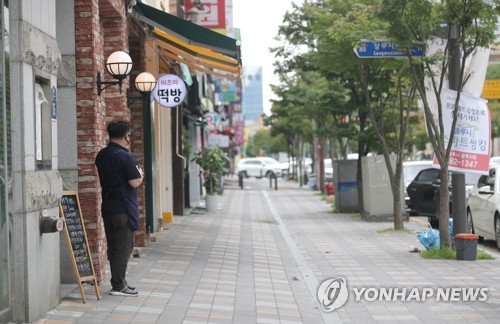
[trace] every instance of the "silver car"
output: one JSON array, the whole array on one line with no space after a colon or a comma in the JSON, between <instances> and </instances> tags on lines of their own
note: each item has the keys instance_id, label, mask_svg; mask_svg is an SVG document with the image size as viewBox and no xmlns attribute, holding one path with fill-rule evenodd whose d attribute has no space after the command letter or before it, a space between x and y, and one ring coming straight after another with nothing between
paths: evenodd
<instances>
[{"instance_id":1,"label":"silver car","mask_svg":"<svg viewBox=\"0 0 500 324\"><path fill-rule=\"evenodd\" d=\"M500 249L500 182L499 177L496 177L496 173L500 171L500 164L490 166L489 175L482 175L477 182L477 186L472 189L469 196L467 214L468 225L473 233L477 234L481 238L489 240L495 240L498 248Z\"/></svg>"}]
</instances>

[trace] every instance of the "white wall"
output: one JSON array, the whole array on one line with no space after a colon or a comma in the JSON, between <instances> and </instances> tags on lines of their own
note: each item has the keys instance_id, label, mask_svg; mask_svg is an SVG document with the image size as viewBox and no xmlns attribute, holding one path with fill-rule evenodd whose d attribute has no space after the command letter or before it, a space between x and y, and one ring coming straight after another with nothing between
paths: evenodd
<instances>
[{"instance_id":1,"label":"white wall","mask_svg":"<svg viewBox=\"0 0 500 324\"><path fill-rule=\"evenodd\" d=\"M41 216L58 216L58 204L62 191L62 181L58 171L57 120L51 120L48 126L52 137L48 142L51 147L52 169L37 171L35 161L35 138L34 89L35 79L42 80L48 88L57 87L57 75L61 61L61 56L56 39L56 0L33 0L31 1L10 1L11 29L11 79L12 166L13 206L13 237L14 263L12 295L13 314L15 322L32 322L60 303L59 246L59 233L41 234L40 229ZM45 96L50 100L50 94Z\"/></svg>"}]
</instances>

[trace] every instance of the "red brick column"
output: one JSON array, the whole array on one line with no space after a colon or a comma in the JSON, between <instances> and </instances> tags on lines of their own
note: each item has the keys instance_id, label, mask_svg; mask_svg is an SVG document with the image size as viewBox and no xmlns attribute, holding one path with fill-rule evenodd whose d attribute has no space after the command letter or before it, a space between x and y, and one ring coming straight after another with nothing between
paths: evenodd
<instances>
[{"instance_id":1,"label":"red brick column","mask_svg":"<svg viewBox=\"0 0 500 324\"><path fill-rule=\"evenodd\" d=\"M105 278L106 253L105 236L101 212L101 190L97 172L94 162L98 151L107 144L106 124L112 118L119 118L128 119L130 115L126 105L126 91L120 95L118 87L111 87L105 90L99 98L97 94L96 83L96 75L99 70L103 81L111 79L105 70L104 65L107 56L116 50L128 51L128 26L125 14L126 10L124 1L114 0L75 0L75 20L76 72L77 82L76 89L77 137L79 188L79 196L97 281L101 283ZM128 81L125 81L124 89L128 88Z\"/></svg>"}]
</instances>

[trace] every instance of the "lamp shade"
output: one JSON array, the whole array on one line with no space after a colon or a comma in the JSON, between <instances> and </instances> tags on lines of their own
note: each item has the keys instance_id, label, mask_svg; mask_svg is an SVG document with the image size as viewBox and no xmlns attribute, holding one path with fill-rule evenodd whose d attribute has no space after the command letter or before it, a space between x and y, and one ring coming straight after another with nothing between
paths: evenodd
<instances>
[{"instance_id":1,"label":"lamp shade","mask_svg":"<svg viewBox=\"0 0 500 324\"><path fill-rule=\"evenodd\" d=\"M153 91L156 86L156 79L151 73L145 72L143 72L138 75L137 76L135 80L135 87L141 92L149 92Z\"/></svg>"},{"instance_id":2,"label":"lamp shade","mask_svg":"<svg viewBox=\"0 0 500 324\"><path fill-rule=\"evenodd\" d=\"M132 68L132 62L131 58L128 53L121 51L117 51L109 55L106 63L106 67L109 73L115 78L121 80L125 78L130 72Z\"/></svg>"}]
</instances>

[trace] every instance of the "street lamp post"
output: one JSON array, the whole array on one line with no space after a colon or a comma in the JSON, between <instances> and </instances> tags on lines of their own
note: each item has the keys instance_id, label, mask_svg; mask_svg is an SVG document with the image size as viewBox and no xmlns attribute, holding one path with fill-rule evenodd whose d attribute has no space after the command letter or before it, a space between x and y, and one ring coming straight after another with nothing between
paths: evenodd
<instances>
[{"instance_id":1,"label":"street lamp post","mask_svg":"<svg viewBox=\"0 0 500 324\"><path fill-rule=\"evenodd\" d=\"M151 234L154 228L153 224L153 194L154 190L153 181L153 152L152 148L153 146L152 142L154 137L154 131L152 118L151 93L156 86L156 78L150 73L146 72L142 72L135 78L135 87L141 92L143 100L143 125L144 147L144 162L145 184L145 199L146 206L145 210L146 214L146 228L149 228Z\"/></svg>"}]
</instances>

